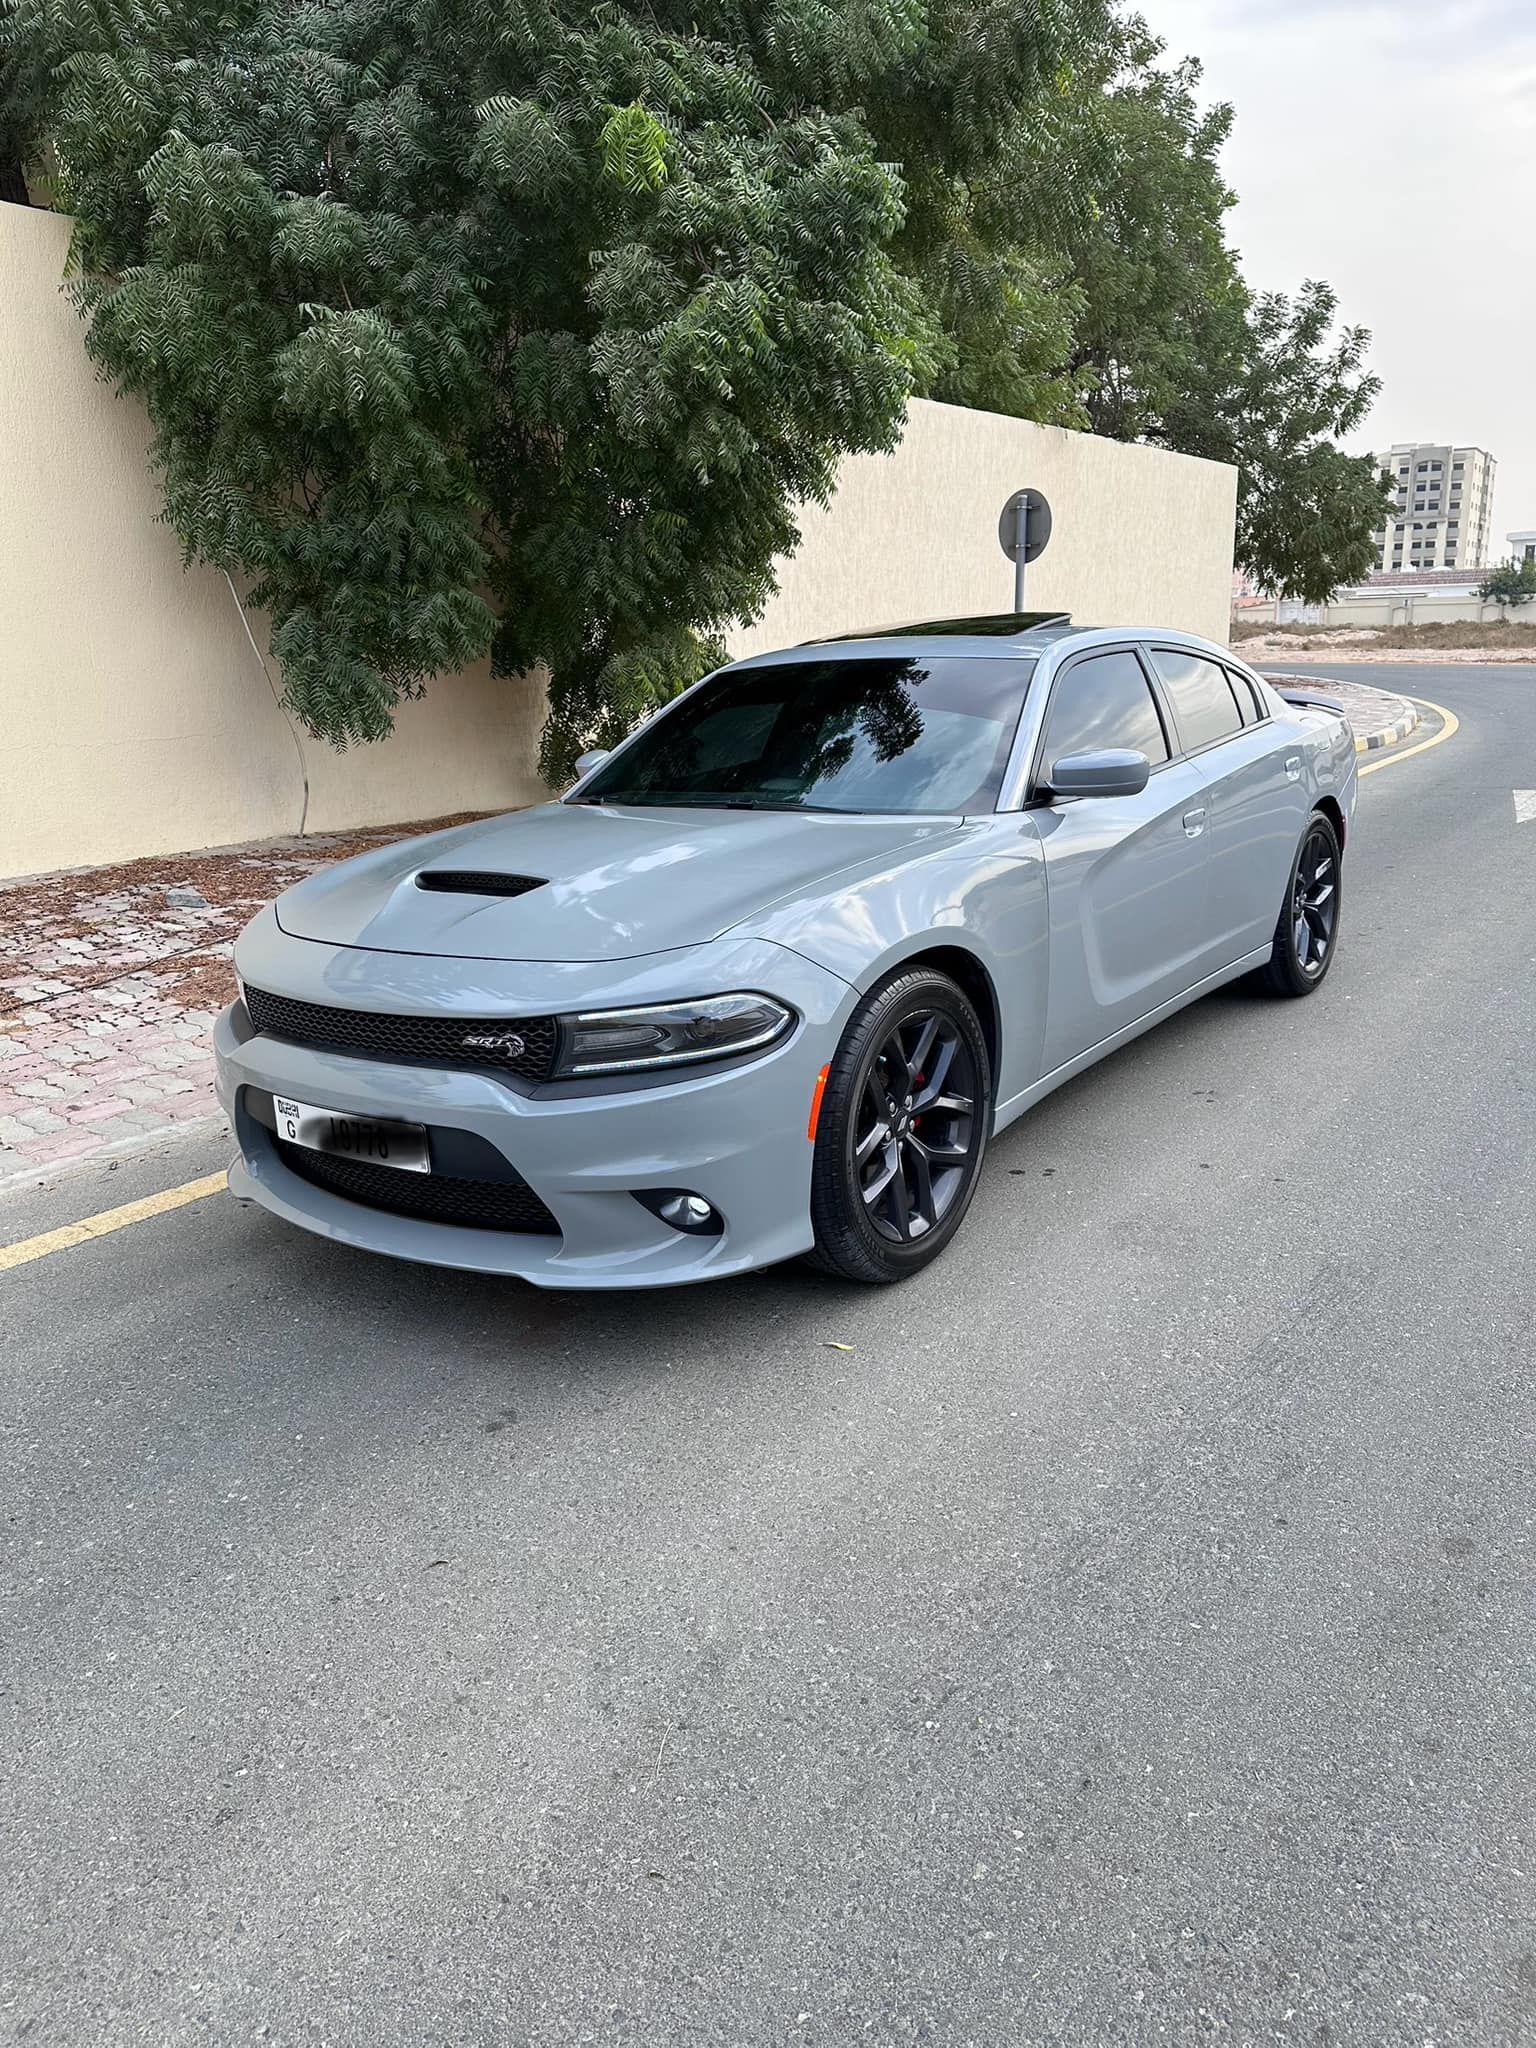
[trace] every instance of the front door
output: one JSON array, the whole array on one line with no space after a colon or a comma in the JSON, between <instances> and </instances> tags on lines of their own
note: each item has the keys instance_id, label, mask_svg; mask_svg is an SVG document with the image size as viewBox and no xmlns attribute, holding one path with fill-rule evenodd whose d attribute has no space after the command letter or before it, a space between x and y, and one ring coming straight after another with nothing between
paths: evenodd
<instances>
[{"instance_id":1,"label":"front door","mask_svg":"<svg viewBox=\"0 0 1536 2048\"><path fill-rule=\"evenodd\" d=\"M1199 768L1175 759L1142 662L1132 649L1086 655L1057 676L1047 712L1038 775L1048 785L1051 762L1071 753L1115 746L1146 753L1153 766L1146 790L1132 797L1054 799L1035 813L1045 855L1050 925L1050 967L1044 1071L1049 1073L1178 996L1199 979L1209 942L1205 919L1208 802Z\"/></svg>"}]
</instances>

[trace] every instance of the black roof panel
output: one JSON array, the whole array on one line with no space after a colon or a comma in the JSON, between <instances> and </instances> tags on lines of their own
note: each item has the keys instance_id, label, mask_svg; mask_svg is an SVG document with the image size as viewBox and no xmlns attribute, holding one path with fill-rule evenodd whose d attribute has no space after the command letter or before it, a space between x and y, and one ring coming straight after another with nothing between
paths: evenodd
<instances>
[{"instance_id":1,"label":"black roof panel","mask_svg":"<svg viewBox=\"0 0 1536 2048\"><path fill-rule=\"evenodd\" d=\"M1069 629L1072 622L1068 613L1041 611L989 615L934 621L915 622L824 637L828 642L915 637L981 637L1014 638L1037 634L1048 628Z\"/></svg>"}]
</instances>

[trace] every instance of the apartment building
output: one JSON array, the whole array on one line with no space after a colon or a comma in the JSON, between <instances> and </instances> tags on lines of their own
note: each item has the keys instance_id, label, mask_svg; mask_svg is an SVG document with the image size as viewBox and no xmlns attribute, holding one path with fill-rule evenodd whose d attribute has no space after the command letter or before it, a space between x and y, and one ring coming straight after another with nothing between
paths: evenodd
<instances>
[{"instance_id":1,"label":"apartment building","mask_svg":"<svg viewBox=\"0 0 1536 2048\"><path fill-rule=\"evenodd\" d=\"M1479 570L1487 566L1493 489L1497 465L1494 458L1480 448L1430 444L1397 444L1375 458L1390 480L1395 495L1388 520L1376 536L1381 572L1441 569Z\"/></svg>"}]
</instances>

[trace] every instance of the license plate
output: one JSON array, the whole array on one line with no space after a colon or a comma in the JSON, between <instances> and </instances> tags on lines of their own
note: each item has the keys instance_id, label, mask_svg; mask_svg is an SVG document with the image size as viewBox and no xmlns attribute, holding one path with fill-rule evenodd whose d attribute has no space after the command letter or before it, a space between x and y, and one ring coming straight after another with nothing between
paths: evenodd
<instances>
[{"instance_id":1,"label":"license plate","mask_svg":"<svg viewBox=\"0 0 1536 2048\"><path fill-rule=\"evenodd\" d=\"M419 1124L347 1116L313 1105L274 1096L273 1101L278 1136L287 1141L322 1153L419 1173L431 1173L427 1127Z\"/></svg>"}]
</instances>

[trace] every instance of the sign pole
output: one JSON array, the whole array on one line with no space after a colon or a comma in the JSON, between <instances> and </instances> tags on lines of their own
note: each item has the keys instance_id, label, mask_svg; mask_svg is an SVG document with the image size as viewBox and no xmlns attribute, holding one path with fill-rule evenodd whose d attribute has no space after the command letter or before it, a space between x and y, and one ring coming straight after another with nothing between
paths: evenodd
<instances>
[{"instance_id":1,"label":"sign pole","mask_svg":"<svg viewBox=\"0 0 1536 2048\"><path fill-rule=\"evenodd\" d=\"M1015 614L1022 614L1024 606L1029 527L1029 503L1026 496L1017 506L1014 557L1015 571L1013 609Z\"/></svg>"}]
</instances>

